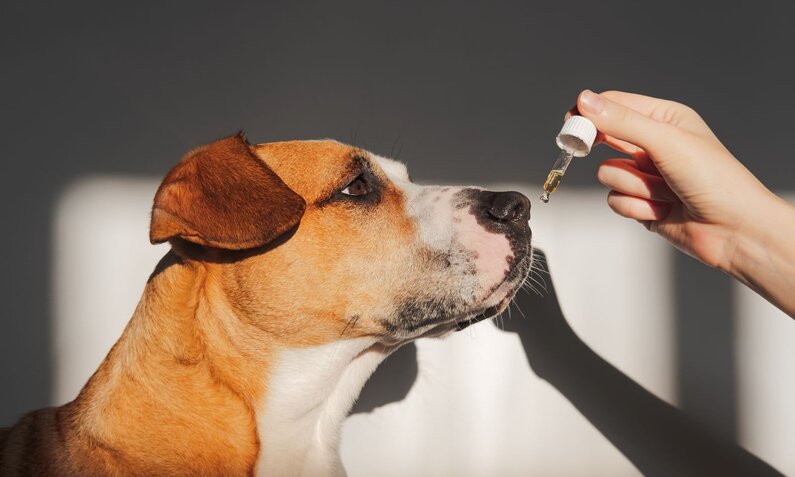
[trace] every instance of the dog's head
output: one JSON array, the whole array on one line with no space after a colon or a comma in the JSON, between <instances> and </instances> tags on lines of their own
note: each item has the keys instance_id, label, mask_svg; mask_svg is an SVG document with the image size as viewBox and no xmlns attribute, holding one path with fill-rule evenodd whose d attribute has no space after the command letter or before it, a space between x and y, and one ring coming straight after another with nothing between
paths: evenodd
<instances>
[{"instance_id":1,"label":"dog's head","mask_svg":"<svg viewBox=\"0 0 795 477\"><path fill-rule=\"evenodd\" d=\"M319 344L349 337L372 336L386 343L398 343L422 336L441 335L503 311L529 272L531 259L528 198L516 192L493 192L471 187L422 186L411 182L404 164L334 141L300 141L249 145L242 135L225 138L191 152L166 176L155 198L150 233L152 243L170 241L179 254L204 263L214 284L232 308L253 325L295 345Z\"/></svg>"}]
</instances>

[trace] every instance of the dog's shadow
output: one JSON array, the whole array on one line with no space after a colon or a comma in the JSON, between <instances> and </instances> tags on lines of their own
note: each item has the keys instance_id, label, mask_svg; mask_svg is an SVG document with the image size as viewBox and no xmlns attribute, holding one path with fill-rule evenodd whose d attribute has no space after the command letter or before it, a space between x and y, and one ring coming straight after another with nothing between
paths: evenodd
<instances>
[{"instance_id":1,"label":"dog's shadow","mask_svg":"<svg viewBox=\"0 0 795 477\"><path fill-rule=\"evenodd\" d=\"M547 290L542 296L520 293L515 302L526 317L504 320L504 331L518 333L530 366L536 375L550 383L624 455L646 476L678 476L733 475L778 476L783 475L757 457L738 445L713 432L682 411L654 395L599 356L576 335L562 314L543 252L536 251ZM382 405L403 400L416 380L418 369L416 347L412 343L399 349L379 367L365 387L352 413L369 412Z\"/></svg>"}]
</instances>

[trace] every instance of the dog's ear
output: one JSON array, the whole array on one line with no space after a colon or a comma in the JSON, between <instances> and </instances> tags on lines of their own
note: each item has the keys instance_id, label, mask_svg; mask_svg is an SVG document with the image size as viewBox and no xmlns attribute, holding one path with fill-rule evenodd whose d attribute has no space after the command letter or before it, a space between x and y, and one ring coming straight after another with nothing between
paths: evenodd
<instances>
[{"instance_id":1,"label":"dog's ear","mask_svg":"<svg viewBox=\"0 0 795 477\"><path fill-rule=\"evenodd\" d=\"M305 200L293 191L260 159L254 154L242 133L238 133L191 151L166 175L155 196L150 225L150 241L158 244L177 237L201 245L234 250L248 249L265 245L298 224L305 210Z\"/></svg>"}]
</instances>

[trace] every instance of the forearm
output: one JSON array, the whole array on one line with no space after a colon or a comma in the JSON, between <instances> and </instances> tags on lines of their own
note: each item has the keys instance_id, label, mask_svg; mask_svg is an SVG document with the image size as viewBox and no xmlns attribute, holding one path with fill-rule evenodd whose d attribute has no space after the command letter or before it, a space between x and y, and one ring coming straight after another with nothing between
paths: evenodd
<instances>
[{"instance_id":1,"label":"forearm","mask_svg":"<svg viewBox=\"0 0 795 477\"><path fill-rule=\"evenodd\" d=\"M727 272L768 300L791 317L795 318L795 206L773 195L766 206L746 229L738 232L734 249L733 258Z\"/></svg>"}]
</instances>

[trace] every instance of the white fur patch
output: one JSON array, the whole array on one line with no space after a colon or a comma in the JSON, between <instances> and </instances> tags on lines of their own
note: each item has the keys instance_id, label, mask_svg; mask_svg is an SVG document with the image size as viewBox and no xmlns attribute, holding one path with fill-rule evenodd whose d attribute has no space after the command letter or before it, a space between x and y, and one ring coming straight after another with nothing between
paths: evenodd
<instances>
[{"instance_id":1,"label":"white fur patch","mask_svg":"<svg viewBox=\"0 0 795 477\"><path fill-rule=\"evenodd\" d=\"M457 263L465 262L463 255L474 252L475 257L476 275L457 284L464 299L478 298L484 300L502 281L509 268L508 259L514 256L509 241L503 234L493 233L481 226L467 208L456 210L454 202L455 195L463 189L474 189L474 187L424 186L409 182L404 164L373 154L375 160L393 182L406 196L407 214L413 218L418 226L419 238L422 243L434 250L450 252ZM458 269L452 268L451 273L461 273Z\"/></svg>"},{"instance_id":2,"label":"white fur patch","mask_svg":"<svg viewBox=\"0 0 795 477\"><path fill-rule=\"evenodd\" d=\"M268 379L265 400L257 411L257 423L260 445L260 452L256 467L256 476L344 476L345 472L339 457L338 442L341 425L364 384L378 365L389 354L371 338L356 338L313 347L285 349L278 354L275 365Z\"/></svg>"},{"instance_id":3,"label":"white fur patch","mask_svg":"<svg viewBox=\"0 0 795 477\"><path fill-rule=\"evenodd\" d=\"M394 180L398 180L402 182L410 182L408 170L405 164L395 160L386 158L371 153L371 156L378 164L387 176L394 181Z\"/></svg>"}]
</instances>

